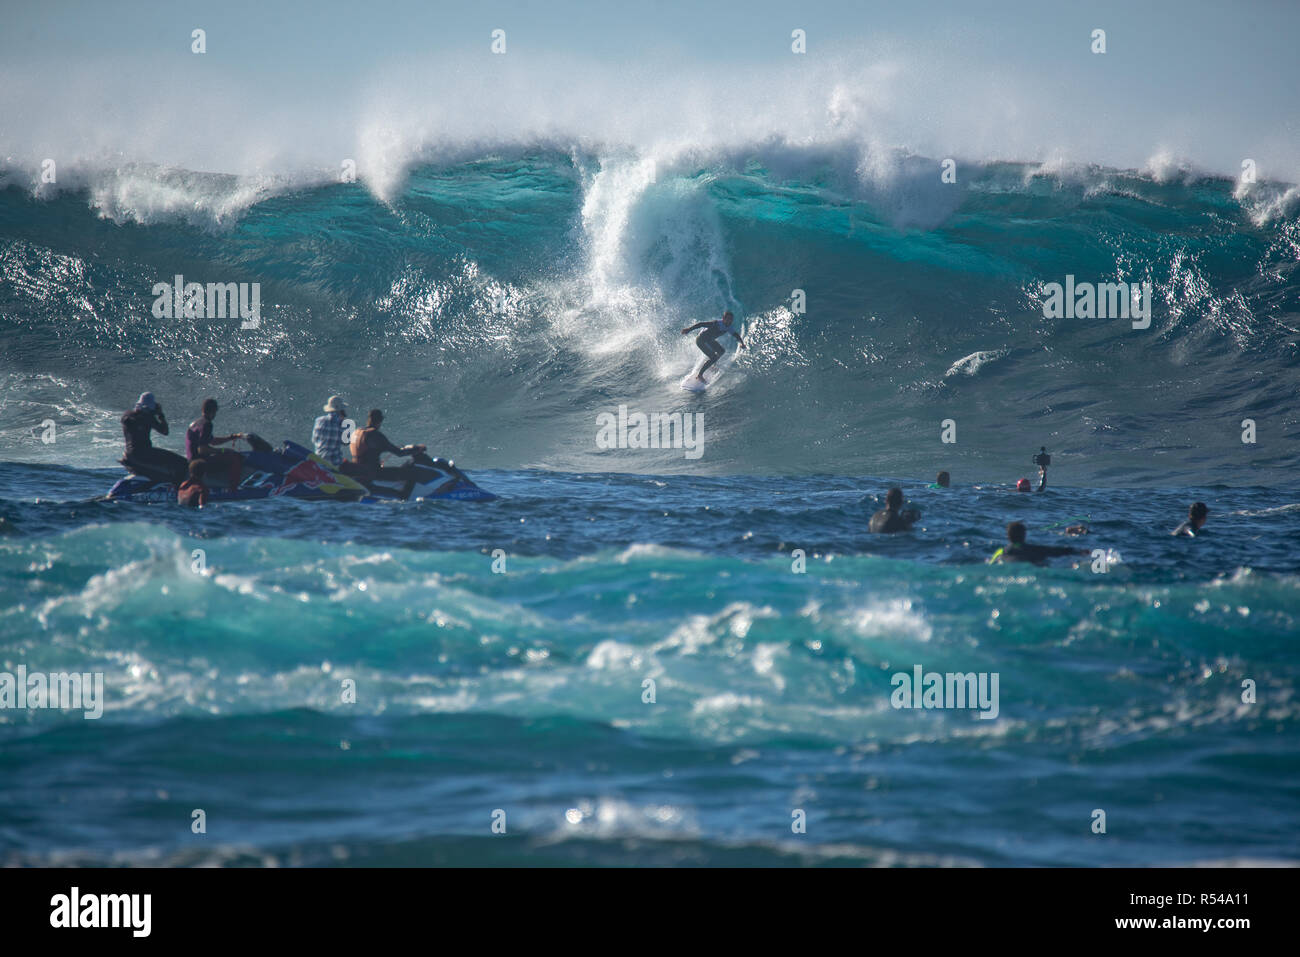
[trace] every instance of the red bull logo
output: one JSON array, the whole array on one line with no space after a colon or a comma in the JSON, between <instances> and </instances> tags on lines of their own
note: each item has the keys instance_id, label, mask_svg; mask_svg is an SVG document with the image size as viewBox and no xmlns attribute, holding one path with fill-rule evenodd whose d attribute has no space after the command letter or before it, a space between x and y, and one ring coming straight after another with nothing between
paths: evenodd
<instances>
[{"instance_id":1,"label":"red bull logo","mask_svg":"<svg viewBox=\"0 0 1300 957\"><path fill-rule=\"evenodd\" d=\"M315 489L324 484L337 484L337 479L331 471L314 461L308 459L299 463L286 473L280 486L276 489L274 494L279 495L284 494L296 486L303 485Z\"/></svg>"}]
</instances>

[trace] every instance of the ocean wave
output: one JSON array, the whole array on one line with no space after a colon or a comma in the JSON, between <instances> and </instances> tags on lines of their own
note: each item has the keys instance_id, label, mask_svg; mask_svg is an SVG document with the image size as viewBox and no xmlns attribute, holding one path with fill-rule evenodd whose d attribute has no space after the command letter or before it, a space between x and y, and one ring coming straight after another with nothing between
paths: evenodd
<instances>
[{"instance_id":1,"label":"ocean wave","mask_svg":"<svg viewBox=\"0 0 1300 957\"><path fill-rule=\"evenodd\" d=\"M1296 705L1284 674L1257 675L1250 662L1284 645L1297 613L1295 580L1249 576L1212 587L1108 585L978 566L911 575L906 562L852 556L810 564L806 581L793 590L786 559L743 561L648 547L569 560L514 558L504 577L480 554L325 546L307 541L185 539L157 526L124 524L82 528L51 539L0 541L0 577L8 590L0 662L34 671L103 671L105 720L134 722L169 717L259 714L301 707L328 714L471 713L600 721L662 737L723 742L804 739L853 744L1058 735L1093 742L1260 720L1257 710L1240 702L1240 678L1258 676L1270 721L1293 721ZM966 713L901 713L891 706L891 675L919 665L938 671L1002 672L1001 721L972 723ZM5 724L67 722L67 715L32 710L0 716ZM1122 675L1109 666L1090 673L1087 661L1112 661L1119 647L1133 657ZM1242 653L1223 652L1215 635L1225 626L1235 631ZM738 596L770 595L761 603Z\"/></svg>"},{"instance_id":2,"label":"ocean wave","mask_svg":"<svg viewBox=\"0 0 1300 957\"><path fill-rule=\"evenodd\" d=\"M1183 401L1189 387L1223 419L1279 422L1300 340L1300 285L1295 281L1297 223L1265 183L1242 195L1228 179L1160 176L1124 170L997 163L964 167L956 185L942 182L939 160L887 151L868 163L858 147L801 146L784 140L720 156L687 151L662 164L635 153L520 152L410 170L401 196L378 203L358 183L309 185L157 170L157 193L131 185L34 199L13 188L0 193L0 214L12 224L0 239L2 370L18 382L64 382L70 395L54 400L14 398L0 412L10 457L91 464L116 437L116 412L146 388L184 405L213 393L253 431L299 438L328 393L368 393L379 369L393 424L405 430L431 419L454 455L485 465L602 468L621 456L596 449L594 416L612 406L669 411L691 407L674 385L699 356L680 328L731 308L749 346L713 392L709 451L693 465L674 450L638 455L635 469L891 471L918 454L912 424L953 418L955 395L984 397L963 406L962 423L979 434L1012 415L1020 444L1050 443L1086 453L1085 476L1118 467L1120 451L1096 446L1097 432L1130 438L1123 452L1139 480L1154 435L1187 436L1187 451L1163 467L1192 482L1294 459L1284 446L1269 445L1273 458L1242 460L1233 430L1200 428L1204 406ZM157 286L184 281L260 283L263 316L255 336L204 318L154 319ZM1150 329L1115 320L1052 320L1044 317L1044 289L1067 279L1152 284ZM909 428L885 445L844 442L884 411ZM33 421L53 420L77 441L54 447L34 439ZM99 218L110 213L132 225L124 232Z\"/></svg>"}]
</instances>

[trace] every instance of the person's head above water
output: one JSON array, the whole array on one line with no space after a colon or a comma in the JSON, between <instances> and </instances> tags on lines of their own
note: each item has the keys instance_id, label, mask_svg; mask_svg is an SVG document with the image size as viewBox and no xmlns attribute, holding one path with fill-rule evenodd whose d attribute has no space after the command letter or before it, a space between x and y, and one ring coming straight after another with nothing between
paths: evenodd
<instances>
[{"instance_id":1,"label":"person's head above water","mask_svg":"<svg viewBox=\"0 0 1300 957\"><path fill-rule=\"evenodd\" d=\"M1014 544L1025 544L1027 529L1023 522L1016 521L1009 523L1006 527L1006 531L1008 542Z\"/></svg>"},{"instance_id":2,"label":"person's head above water","mask_svg":"<svg viewBox=\"0 0 1300 957\"><path fill-rule=\"evenodd\" d=\"M886 499L886 506L891 509L896 511L901 508L904 503L904 495L901 488L893 487L887 492Z\"/></svg>"},{"instance_id":3,"label":"person's head above water","mask_svg":"<svg viewBox=\"0 0 1300 957\"><path fill-rule=\"evenodd\" d=\"M1016 484L1016 491L1025 492L1031 491L1031 484L1027 478L1020 478Z\"/></svg>"},{"instance_id":4,"label":"person's head above water","mask_svg":"<svg viewBox=\"0 0 1300 957\"><path fill-rule=\"evenodd\" d=\"M202 483L206 472L206 462L201 459L196 459L189 462L188 471L189 480L198 483Z\"/></svg>"},{"instance_id":5,"label":"person's head above water","mask_svg":"<svg viewBox=\"0 0 1300 957\"><path fill-rule=\"evenodd\" d=\"M1190 505L1188 515L1189 521L1194 527L1198 529L1204 525L1207 519L1209 511L1207 505L1203 502L1199 501Z\"/></svg>"},{"instance_id":6,"label":"person's head above water","mask_svg":"<svg viewBox=\"0 0 1300 957\"><path fill-rule=\"evenodd\" d=\"M201 408L202 416L210 420L215 417L218 410L218 404L215 398L208 398L203 403Z\"/></svg>"},{"instance_id":7,"label":"person's head above water","mask_svg":"<svg viewBox=\"0 0 1300 957\"><path fill-rule=\"evenodd\" d=\"M950 475L948 471L940 471L936 478L936 484L943 488L948 488L950 485Z\"/></svg>"},{"instance_id":8,"label":"person's head above water","mask_svg":"<svg viewBox=\"0 0 1300 957\"><path fill-rule=\"evenodd\" d=\"M380 426L384 418L382 411L378 409L373 409L369 411L367 418L367 428L376 428Z\"/></svg>"}]
</instances>

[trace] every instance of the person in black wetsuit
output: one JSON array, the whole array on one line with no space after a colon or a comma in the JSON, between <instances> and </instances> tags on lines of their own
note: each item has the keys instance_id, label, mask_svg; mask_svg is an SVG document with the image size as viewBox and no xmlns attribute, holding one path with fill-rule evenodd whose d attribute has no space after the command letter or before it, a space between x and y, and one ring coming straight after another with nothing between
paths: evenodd
<instances>
[{"instance_id":1,"label":"person in black wetsuit","mask_svg":"<svg viewBox=\"0 0 1300 957\"><path fill-rule=\"evenodd\" d=\"M915 509L903 510L904 496L901 488L895 487L889 490L886 497L886 508L874 513L869 524L869 531L873 533L893 533L910 531L913 525L920 517L920 513Z\"/></svg>"},{"instance_id":2,"label":"person in black wetsuit","mask_svg":"<svg viewBox=\"0 0 1300 957\"><path fill-rule=\"evenodd\" d=\"M1040 492L1044 491L1047 485L1047 469L1051 463L1051 457L1046 451L1045 446L1040 447L1040 453L1033 456L1033 463L1038 466L1040 482L1037 491Z\"/></svg>"},{"instance_id":3,"label":"person in black wetsuit","mask_svg":"<svg viewBox=\"0 0 1300 957\"><path fill-rule=\"evenodd\" d=\"M185 458L175 453L152 447L151 432L156 431L163 435L169 435L169 427L162 408L152 393L146 392L141 395L134 408L121 416L126 452L122 461L127 467L138 470L147 477L173 482L179 485L188 474L188 464Z\"/></svg>"},{"instance_id":4,"label":"person in black wetsuit","mask_svg":"<svg viewBox=\"0 0 1300 957\"><path fill-rule=\"evenodd\" d=\"M1029 544L1025 541L1027 530L1025 524L1017 521L1009 523L1006 528L1008 544L999 550L989 559L989 563L1003 563L1022 562L1040 565L1045 563L1048 558L1073 554L1090 554L1089 550L1062 546L1049 546Z\"/></svg>"},{"instance_id":5,"label":"person in black wetsuit","mask_svg":"<svg viewBox=\"0 0 1300 957\"><path fill-rule=\"evenodd\" d=\"M731 335L737 340L740 348L746 348L743 340L739 334L732 329L734 318L732 311L726 311L720 320L697 323L682 330L682 334L686 335L698 329L704 329L696 339L696 344L705 355L707 359L696 374L698 381L704 381L704 372L720 359L726 350L718 341L723 335Z\"/></svg>"},{"instance_id":6,"label":"person in black wetsuit","mask_svg":"<svg viewBox=\"0 0 1300 957\"><path fill-rule=\"evenodd\" d=\"M1208 518L1208 506L1203 502L1196 502L1189 507L1188 518L1171 533L1176 536L1197 537Z\"/></svg>"}]
</instances>

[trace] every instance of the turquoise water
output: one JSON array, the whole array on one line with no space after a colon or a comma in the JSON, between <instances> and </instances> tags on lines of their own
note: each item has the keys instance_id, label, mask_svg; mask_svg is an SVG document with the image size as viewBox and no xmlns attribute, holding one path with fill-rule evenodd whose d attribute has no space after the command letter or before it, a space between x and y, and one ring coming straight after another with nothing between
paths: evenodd
<instances>
[{"instance_id":1,"label":"turquoise water","mask_svg":"<svg viewBox=\"0 0 1300 957\"><path fill-rule=\"evenodd\" d=\"M1030 497L997 488L907 489L926 517L913 536L864 535L882 480L713 478L489 471L474 474L501 502L354 506L285 502L222 505L197 514L162 506L85 502L116 473L1 465L1 511L15 531L0 542L0 661L5 669L103 671L106 705L101 720L44 710L0 712L3 859L34 863L827 863L1132 865L1295 859L1300 730L1296 709L1300 507L1275 490L1207 488L1130 492L1061 489ZM892 674L923 670L999 674L998 715L891 707ZM1033 541L1064 542L1058 522L1088 515L1093 535L1069 541L1107 550L1116 562L1095 573L1090 555L1045 568L984 565L1006 520L1026 520ZM1196 541L1167 535L1192 497L1211 504L1211 525ZM206 810L207 834L190 833L194 808ZM1107 833L1090 832L1096 808L1107 811ZM794 810L806 813L806 834L790 830ZM1242 703L1244 680L1255 682L1257 704ZM505 835L490 830L496 811L505 811ZM344 680L355 680L355 701L343 701Z\"/></svg>"},{"instance_id":2,"label":"turquoise water","mask_svg":"<svg viewBox=\"0 0 1300 957\"><path fill-rule=\"evenodd\" d=\"M1007 481L1032 470L1028 456L1042 444L1072 459L1060 482L1115 485L1279 484L1295 465L1300 422L1293 402L1300 351L1300 226L1295 189L1263 182L1243 194L1231 180L1084 167L1055 173L1009 162L964 166L960 185L940 184L929 161L900 159L886 183L861 180L857 152L755 147L749 159L663 166L653 184L638 179L634 160L512 149L471 162L413 167L398 198L381 203L359 183L255 190L230 177L145 168L105 171L103 187L37 199L19 188L0 189L0 428L4 459L103 468L120 455L119 414L149 387L178 424L189 421L206 394L223 403L219 426L304 442L326 396L342 392L358 413L382 406L390 433L428 443L471 467L722 474L932 475L943 466L983 481ZM698 462L673 451L599 450L596 416L620 405L646 412L706 412L707 446ZM1122 320L1044 319L1041 286L1070 276L1086 282L1152 282L1155 293L1149 330ZM238 319L154 319L154 285L187 282L260 282L261 328L242 331ZM680 329L727 309L736 312L750 346L705 399L676 388L701 355ZM212 219L201 210L242 198L241 185L257 201ZM48 418L60 426L58 443L42 444L38 426ZM154 202L192 200L195 212L158 211ZM956 445L940 444L940 422L956 422ZM1245 417L1256 421L1257 442L1241 442ZM103 192L137 201L104 207Z\"/></svg>"},{"instance_id":3,"label":"turquoise water","mask_svg":"<svg viewBox=\"0 0 1300 957\"><path fill-rule=\"evenodd\" d=\"M1300 726L1297 721L1300 499L1296 470L1300 231L1294 187L1174 172L962 162L959 185L942 185L925 156L864 157L860 146L771 142L683 153L647 178L638 155L579 146L501 144L440 162L413 161L378 195L359 183L259 181L136 164L78 171L61 188L33 190L11 169L0 184L0 310L0 671L103 673L104 715L0 707L0 861L8 863L1172 864L1300 860ZM281 501L226 503L200 511L97 500L119 476L120 414L147 388L168 408L173 450L206 395L222 403L216 428L304 442L326 396L342 393L353 414L383 407L389 436L453 458L499 502L337 505ZM1066 279L1153 283L1152 324L1043 318L1040 287ZM262 321L153 317L153 287L180 275L193 282L260 282ZM702 450L601 448L600 415L618 410L704 415ZM929 672L998 676L996 719L969 708L893 708L894 677ZM676 386L699 355L681 327L734 309L749 345L706 394ZM984 565L1013 519L1028 523L1031 540L1098 550L1045 568ZM868 536L866 521L895 482L924 512L913 535ZM1033 496L1009 491L1041 444L1054 455L1051 488ZM1206 534L1192 541L1168 535L1197 499L1212 509ZM939 468L953 472L954 489L926 487ZM1083 518L1092 534L1067 540L1063 526Z\"/></svg>"}]
</instances>

